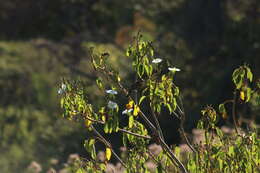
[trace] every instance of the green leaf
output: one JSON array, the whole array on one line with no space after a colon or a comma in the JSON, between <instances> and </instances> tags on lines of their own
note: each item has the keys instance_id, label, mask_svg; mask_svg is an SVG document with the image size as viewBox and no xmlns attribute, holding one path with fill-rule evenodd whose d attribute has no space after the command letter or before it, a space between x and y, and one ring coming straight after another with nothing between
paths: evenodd
<instances>
[{"instance_id":1,"label":"green leaf","mask_svg":"<svg viewBox=\"0 0 260 173\"><path fill-rule=\"evenodd\" d=\"M108 131L109 129L108 133L112 133L113 129L113 121L109 120L111 121L108 121L109 126L108 124Z\"/></svg>"},{"instance_id":2,"label":"green leaf","mask_svg":"<svg viewBox=\"0 0 260 173\"><path fill-rule=\"evenodd\" d=\"M170 104L166 104L167 107L170 113L172 113L173 112L171 107Z\"/></svg>"},{"instance_id":3,"label":"green leaf","mask_svg":"<svg viewBox=\"0 0 260 173\"><path fill-rule=\"evenodd\" d=\"M131 54L131 48L128 48L126 52L126 56L129 57Z\"/></svg>"},{"instance_id":4,"label":"green leaf","mask_svg":"<svg viewBox=\"0 0 260 173\"><path fill-rule=\"evenodd\" d=\"M227 112L225 108L225 105L224 104L220 104L219 107L219 111L221 114L224 120L225 119L227 118Z\"/></svg>"},{"instance_id":5,"label":"green leaf","mask_svg":"<svg viewBox=\"0 0 260 173\"><path fill-rule=\"evenodd\" d=\"M64 105L64 98L61 98L60 103L60 104L63 109Z\"/></svg>"},{"instance_id":6,"label":"green leaf","mask_svg":"<svg viewBox=\"0 0 260 173\"><path fill-rule=\"evenodd\" d=\"M218 128L216 128L216 132L219 137L222 138L223 138L223 132Z\"/></svg>"},{"instance_id":7,"label":"green leaf","mask_svg":"<svg viewBox=\"0 0 260 173\"><path fill-rule=\"evenodd\" d=\"M123 134L123 145L126 146L127 146L127 136L124 132Z\"/></svg>"},{"instance_id":8,"label":"green leaf","mask_svg":"<svg viewBox=\"0 0 260 173\"><path fill-rule=\"evenodd\" d=\"M77 173L87 173L83 168L79 168L76 172Z\"/></svg>"},{"instance_id":9,"label":"green leaf","mask_svg":"<svg viewBox=\"0 0 260 173\"><path fill-rule=\"evenodd\" d=\"M199 120L197 126L198 129L204 129L204 124L202 120Z\"/></svg>"},{"instance_id":10,"label":"green leaf","mask_svg":"<svg viewBox=\"0 0 260 173\"><path fill-rule=\"evenodd\" d=\"M103 163L102 163L98 166L100 166L101 171L105 171L106 169L106 165Z\"/></svg>"},{"instance_id":11,"label":"green leaf","mask_svg":"<svg viewBox=\"0 0 260 173\"><path fill-rule=\"evenodd\" d=\"M134 122L134 118L131 114L129 117L128 127L131 128L133 127Z\"/></svg>"},{"instance_id":12,"label":"green leaf","mask_svg":"<svg viewBox=\"0 0 260 173\"><path fill-rule=\"evenodd\" d=\"M139 101L139 105L141 105L142 101L146 98L146 96L142 96Z\"/></svg>"},{"instance_id":13,"label":"green leaf","mask_svg":"<svg viewBox=\"0 0 260 173\"><path fill-rule=\"evenodd\" d=\"M139 64L138 67L138 71L137 71L139 76L142 77L144 73L144 66L141 64Z\"/></svg>"},{"instance_id":14,"label":"green leaf","mask_svg":"<svg viewBox=\"0 0 260 173\"><path fill-rule=\"evenodd\" d=\"M260 105L260 94L257 94L255 100L256 100L256 104L259 105Z\"/></svg>"},{"instance_id":15,"label":"green leaf","mask_svg":"<svg viewBox=\"0 0 260 173\"><path fill-rule=\"evenodd\" d=\"M251 97L252 91L250 87L247 87L246 90L246 101L244 102L248 102L249 101Z\"/></svg>"},{"instance_id":16,"label":"green leaf","mask_svg":"<svg viewBox=\"0 0 260 173\"><path fill-rule=\"evenodd\" d=\"M225 113L226 111L224 104L220 104L219 107L219 112L221 113Z\"/></svg>"},{"instance_id":17,"label":"green leaf","mask_svg":"<svg viewBox=\"0 0 260 173\"><path fill-rule=\"evenodd\" d=\"M96 157L95 143L95 139L91 138L92 139L87 139L89 140L85 141L84 146L88 153L89 152L90 153L92 158L95 159Z\"/></svg>"},{"instance_id":18,"label":"green leaf","mask_svg":"<svg viewBox=\"0 0 260 173\"><path fill-rule=\"evenodd\" d=\"M176 98L173 98L172 109L174 111L175 111L177 106L177 102Z\"/></svg>"},{"instance_id":19,"label":"green leaf","mask_svg":"<svg viewBox=\"0 0 260 173\"><path fill-rule=\"evenodd\" d=\"M151 47L150 52L151 56L154 56L154 51Z\"/></svg>"},{"instance_id":20,"label":"green leaf","mask_svg":"<svg viewBox=\"0 0 260 173\"><path fill-rule=\"evenodd\" d=\"M99 89L103 89L103 84L101 79L99 77L97 80L96 78L96 83L99 88Z\"/></svg>"},{"instance_id":21,"label":"green leaf","mask_svg":"<svg viewBox=\"0 0 260 173\"><path fill-rule=\"evenodd\" d=\"M150 69L148 65L144 65L145 71L148 76L150 76Z\"/></svg>"},{"instance_id":22,"label":"green leaf","mask_svg":"<svg viewBox=\"0 0 260 173\"><path fill-rule=\"evenodd\" d=\"M236 69L235 69L232 75L232 79L236 87L236 89L240 89L242 86L245 74L245 70L241 67Z\"/></svg>"},{"instance_id":23,"label":"green leaf","mask_svg":"<svg viewBox=\"0 0 260 173\"><path fill-rule=\"evenodd\" d=\"M159 164L156 170L156 173L163 173L163 169L161 164Z\"/></svg>"},{"instance_id":24,"label":"green leaf","mask_svg":"<svg viewBox=\"0 0 260 173\"><path fill-rule=\"evenodd\" d=\"M234 156L234 146L229 146L228 151L228 155L232 157L233 154Z\"/></svg>"},{"instance_id":25,"label":"green leaf","mask_svg":"<svg viewBox=\"0 0 260 173\"><path fill-rule=\"evenodd\" d=\"M253 75L250 68L246 66L247 74L247 78L251 83L253 79Z\"/></svg>"},{"instance_id":26,"label":"green leaf","mask_svg":"<svg viewBox=\"0 0 260 173\"><path fill-rule=\"evenodd\" d=\"M105 122L104 128L104 132L107 133L109 132L108 121L106 124Z\"/></svg>"}]
</instances>

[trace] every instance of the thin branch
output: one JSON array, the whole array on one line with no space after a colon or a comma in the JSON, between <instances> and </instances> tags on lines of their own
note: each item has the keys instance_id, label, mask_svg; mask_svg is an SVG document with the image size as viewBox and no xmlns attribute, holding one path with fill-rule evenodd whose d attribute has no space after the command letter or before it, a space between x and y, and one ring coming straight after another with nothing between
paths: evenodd
<instances>
[{"instance_id":1,"label":"thin branch","mask_svg":"<svg viewBox=\"0 0 260 173\"><path fill-rule=\"evenodd\" d=\"M119 131L130 134L131 135L138 137L147 139L151 139L151 137L149 136L142 135L135 133L132 132L124 129L119 128Z\"/></svg>"},{"instance_id":2,"label":"thin branch","mask_svg":"<svg viewBox=\"0 0 260 173\"><path fill-rule=\"evenodd\" d=\"M173 163L177 163L177 167L183 172L181 173L188 173L185 167L182 163L174 154L170 148L159 135L159 139L162 146L171 157L170 158Z\"/></svg>"},{"instance_id":3,"label":"thin branch","mask_svg":"<svg viewBox=\"0 0 260 173\"><path fill-rule=\"evenodd\" d=\"M159 120L158 120L157 116L156 116L154 111L150 105L151 108L152 116L155 122L155 124L157 128L157 129L159 132L159 133L163 140L164 140L164 139L161 127L160 126ZM155 86L153 91L153 95L151 101L152 104L154 100L154 94L158 84L158 81L156 81Z\"/></svg>"},{"instance_id":4,"label":"thin branch","mask_svg":"<svg viewBox=\"0 0 260 173\"><path fill-rule=\"evenodd\" d=\"M113 154L122 165L126 168L128 167L126 165L116 153L113 149L111 144L109 143L111 142L109 142L96 130L94 126L92 126L92 129L95 134L100 138L102 139L106 146L110 148Z\"/></svg>"},{"instance_id":5,"label":"thin branch","mask_svg":"<svg viewBox=\"0 0 260 173\"><path fill-rule=\"evenodd\" d=\"M232 116L235 128L236 133L238 134L238 127L236 117L236 111L235 113L236 109L235 111L236 103L236 99L237 95L236 97L237 93L235 90L233 99L232 112Z\"/></svg>"},{"instance_id":6,"label":"thin branch","mask_svg":"<svg viewBox=\"0 0 260 173\"><path fill-rule=\"evenodd\" d=\"M179 130L182 135L183 136L186 143L192 151L196 153L197 152L193 146L191 144L189 140L186 135L184 128L184 123L186 115L185 114L183 105L182 108L184 110L180 110L182 109L178 106L178 103L177 106L178 110L181 115L179 115L175 112L173 110L173 112L177 118L179 118L181 122L180 125L180 130ZM180 100L182 103L181 99Z\"/></svg>"},{"instance_id":7,"label":"thin branch","mask_svg":"<svg viewBox=\"0 0 260 173\"><path fill-rule=\"evenodd\" d=\"M188 173L186 169L182 163L174 154L169 147L164 141L160 135L160 134L157 130L157 129L152 123L140 109L140 115L141 117L153 132L159 136L159 141L162 145L162 146L166 151L166 152L169 156L169 157L173 164L177 166L183 173ZM126 97L132 100L134 100L131 97L128 93L128 92L119 81L117 82L116 82L120 89L122 90ZM103 74L108 75L109 75L112 81L113 81L113 74L109 73L106 72L108 72L105 68L103 71Z\"/></svg>"},{"instance_id":8,"label":"thin branch","mask_svg":"<svg viewBox=\"0 0 260 173\"><path fill-rule=\"evenodd\" d=\"M186 143L193 152L196 153L197 152L194 147L193 147L188 139L182 126L181 125L180 131L185 140Z\"/></svg>"},{"instance_id":9,"label":"thin branch","mask_svg":"<svg viewBox=\"0 0 260 173\"><path fill-rule=\"evenodd\" d=\"M156 128L146 116L140 109L140 115L143 120L144 120L151 130L156 131L157 133L157 129Z\"/></svg>"},{"instance_id":10,"label":"thin branch","mask_svg":"<svg viewBox=\"0 0 260 173\"><path fill-rule=\"evenodd\" d=\"M125 133L127 133L134 136L147 139L151 139L151 137L150 136L142 135L129 131L121 128L119 128L118 131ZM84 117L84 118L93 122L95 122L101 124L105 124L105 122L104 121L96 120L92 119L88 117Z\"/></svg>"},{"instance_id":11,"label":"thin branch","mask_svg":"<svg viewBox=\"0 0 260 173\"><path fill-rule=\"evenodd\" d=\"M150 157L156 162L157 166L161 164L159 160L157 160L153 154L152 155L151 151L147 150L149 151L147 151ZM162 166L162 168L166 173L167 171L167 169Z\"/></svg>"},{"instance_id":12,"label":"thin branch","mask_svg":"<svg viewBox=\"0 0 260 173\"><path fill-rule=\"evenodd\" d=\"M179 168L183 173L188 173L186 169L180 160L178 160L178 159L174 154L169 147L164 141L159 134L159 133L156 128L146 116L140 109L140 115L141 117L146 123L152 131L159 135L159 141L164 149L166 150L166 153L168 153L169 157L173 164ZM120 89L124 89L122 85L121 85ZM126 96L130 97L130 98L132 97L128 96L128 93L125 93L127 94ZM119 81L118 83L120 84Z\"/></svg>"},{"instance_id":13,"label":"thin branch","mask_svg":"<svg viewBox=\"0 0 260 173\"><path fill-rule=\"evenodd\" d=\"M155 122L155 124L157 127L157 129L159 133L163 140L164 140L164 138L160 125L159 121L155 114L153 110L152 111L152 116Z\"/></svg>"},{"instance_id":14,"label":"thin branch","mask_svg":"<svg viewBox=\"0 0 260 173\"><path fill-rule=\"evenodd\" d=\"M96 120L93 119L86 116L84 116L84 118L90 121L95 122L101 124L105 124L105 122L104 121Z\"/></svg>"}]
</instances>

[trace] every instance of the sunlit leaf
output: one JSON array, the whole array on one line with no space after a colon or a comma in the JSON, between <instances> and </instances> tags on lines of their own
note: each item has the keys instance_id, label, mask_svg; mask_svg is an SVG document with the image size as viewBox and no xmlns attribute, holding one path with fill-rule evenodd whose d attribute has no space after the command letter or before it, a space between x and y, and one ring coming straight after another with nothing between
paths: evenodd
<instances>
[{"instance_id":1,"label":"sunlit leaf","mask_svg":"<svg viewBox=\"0 0 260 173\"><path fill-rule=\"evenodd\" d=\"M142 101L146 98L146 96L142 96L139 101L139 105L141 105Z\"/></svg>"},{"instance_id":2,"label":"sunlit leaf","mask_svg":"<svg viewBox=\"0 0 260 173\"><path fill-rule=\"evenodd\" d=\"M140 110L139 106L138 105L134 105L133 115L136 116L139 114Z\"/></svg>"},{"instance_id":3,"label":"sunlit leaf","mask_svg":"<svg viewBox=\"0 0 260 173\"><path fill-rule=\"evenodd\" d=\"M247 78L251 83L253 79L253 73L252 73L250 68L246 66L247 74Z\"/></svg>"},{"instance_id":4,"label":"sunlit leaf","mask_svg":"<svg viewBox=\"0 0 260 173\"><path fill-rule=\"evenodd\" d=\"M87 173L83 168L79 168L76 172L77 173Z\"/></svg>"},{"instance_id":5,"label":"sunlit leaf","mask_svg":"<svg viewBox=\"0 0 260 173\"><path fill-rule=\"evenodd\" d=\"M92 121L91 121L87 119L86 121L85 119L85 125L88 129L92 123Z\"/></svg>"},{"instance_id":6,"label":"sunlit leaf","mask_svg":"<svg viewBox=\"0 0 260 173\"><path fill-rule=\"evenodd\" d=\"M110 148L108 147L107 146L105 153L107 162L108 161L109 161L111 157L112 153Z\"/></svg>"},{"instance_id":7,"label":"sunlit leaf","mask_svg":"<svg viewBox=\"0 0 260 173\"><path fill-rule=\"evenodd\" d=\"M251 97L252 91L250 87L247 87L246 90L246 101L244 102L248 102L249 101Z\"/></svg>"},{"instance_id":8,"label":"sunlit leaf","mask_svg":"<svg viewBox=\"0 0 260 173\"><path fill-rule=\"evenodd\" d=\"M245 92L244 91L240 91L240 99L244 101L245 99Z\"/></svg>"},{"instance_id":9,"label":"sunlit leaf","mask_svg":"<svg viewBox=\"0 0 260 173\"><path fill-rule=\"evenodd\" d=\"M224 104L220 104L219 107L219 111L221 114L223 119L227 119L227 115L228 117L227 112L225 108L225 105Z\"/></svg>"},{"instance_id":10,"label":"sunlit leaf","mask_svg":"<svg viewBox=\"0 0 260 173\"><path fill-rule=\"evenodd\" d=\"M132 128L134 123L134 118L131 114L131 116L129 116L129 120L128 125L129 128Z\"/></svg>"}]
</instances>

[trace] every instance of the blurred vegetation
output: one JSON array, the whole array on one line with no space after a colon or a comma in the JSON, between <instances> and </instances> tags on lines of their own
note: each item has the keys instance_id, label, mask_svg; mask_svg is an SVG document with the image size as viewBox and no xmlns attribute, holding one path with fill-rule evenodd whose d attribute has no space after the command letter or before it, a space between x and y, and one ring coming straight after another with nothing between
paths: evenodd
<instances>
[{"instance_id":1,"label":"blurred vegetation","mask_svg":"<svg viewBox=\"0 0 260 173\"><path fill-rule=\"evenodd\" d=\"M17 0L1 1L0 12L0 71L0 128L0 152L0 172L23 172L32 160L43 164L44 171L50 167L62 167L69 154L77 152L81 154L85 152L81 144L86 133L81 126L60 119L59 105L57 95L58 84L62 77L75 78L79 77L86 82L90 94L89 99L94 100L97 104L102 101L97 99L100 91L96 91L93 86L97 75L91 71L87 47L92 46L100 52L107 51L111 54L111 62L116 66L125 69L122 73L126 80L133 80L132 75L127 72L130 65L124 55L124 50L136 32L141 30L147 39L154 40L157 45L156 56L166 58L182 70L176 81L183 90L184 104L188 118L186 122L186 130L191 130L195 125L202 105L211 104L219 104L222 100L231 97L233 87L230 77L234 68L244 63L248 63L256 77L260 75L260 31L260 4L259 0L237 1L232 0L222 1L216 1L198 0L194 1L182 0L127 0L123 2L119 0L60 0L50 1L40 0L36 1L30 0L23 1ZM259 108L252 106L239 109L239 116L245 119L256 119L259 123ZM161 121L164 126L169 143L179 143L179 136L172 136L174 129L162 117ZM58 159L60 163L53 165L50 159ZM220 126L224 123L220 121Z\"/></svg>"}]
</instances>

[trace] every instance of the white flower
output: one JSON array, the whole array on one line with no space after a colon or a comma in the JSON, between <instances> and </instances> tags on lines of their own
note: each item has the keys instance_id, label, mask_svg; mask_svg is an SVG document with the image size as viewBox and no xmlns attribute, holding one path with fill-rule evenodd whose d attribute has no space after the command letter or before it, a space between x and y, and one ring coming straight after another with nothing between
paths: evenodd
<instances>
[{"instance_id":1,"label":"white flower","mask_svg":"<svg viewBox=\"0 0 260 173\"><path fill-rule=\"evenodd\" d=\"M127 114L133 111L133 109L128 109L130 110L126 109L121 113L123 114Z\"/></svg>"},{"instance_id":2,"label":"white flower","mask_svg":"<svg viewBox=\"0 0 260 173\"><path fill-rule=\"evenodd\" d=\"M62 90L66 90L66 85L63 83L62 82L61 88Z\"/></svg>"},{"instance_id":3,"label":"white flower","mask_svg":"<svg viewBox=\"0 0 260 173\"><path fill-rule=\"evenodd\" d=\"M112 109L116 109L117 107L117 103L113 102L114 101L109 101L107 107L108 105L108 108Z\"/></svg>"},{"instance_id":4,"label":"white flower","mask_svg":"<svg viewBox=\"0 0 260 173\"><path fill-rule=\"evenodd\" d=\"M61 88L58 89L58 94L63 94L64 93L66 89L66 85L63 83L62 82Z\"/></svg>"},{"instance_id":5,"label":"white flower","mask_svg":"<svg viewBox=\"0 0 260 173\"><path fill-rule=\"evenodd\" d=\"M58 94L63 94L64 91L60 88L58 90Z\"/></svg>"},{"instance_id":6,"label":"white flower","mask_svg":"<svg viewBox=\"0 0 260 173\"><path fill-rule=\"evenodd\" d=\"M178 68L174 67L169 67L168 70L173 72L177 72L182 71Z\"/></svg>"},{"instance_id":7,"label":"white flower","mask_svg":"<svg viewBox=\"0 0 260 173\"><path fill-rule=\"evenodd\" d=\"M158 58L157 58L153 60L152 59L152 63L156 63L155 64L162 62L162 59Z\"/></svg>"},{"instance_id":8,"label":"white flower","mask_svg":"<svg viewBox=\"0 0 260 173\"><path fill-rule=\"evenodd\" d=\"M106 90L106 93L114 95L117 95L118 94L117 91L113 90Z\"/></svg>"}]
</instances>

